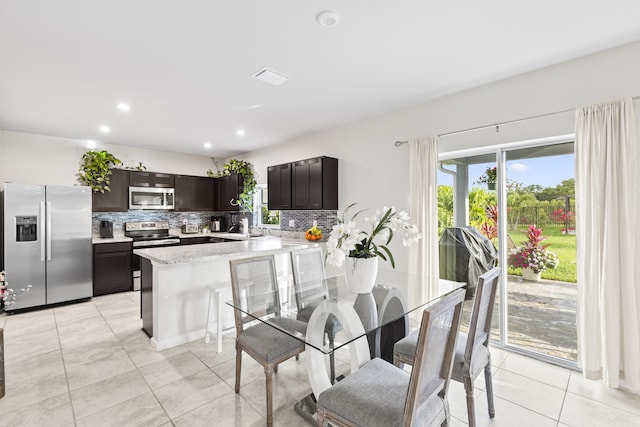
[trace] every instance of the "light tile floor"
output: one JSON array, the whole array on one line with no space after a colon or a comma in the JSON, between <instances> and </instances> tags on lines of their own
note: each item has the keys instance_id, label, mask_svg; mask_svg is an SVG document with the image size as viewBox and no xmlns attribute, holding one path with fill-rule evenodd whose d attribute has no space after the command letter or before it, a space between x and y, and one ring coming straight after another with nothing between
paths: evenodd
<instances>
[{"instance_id":1,"label":"light tile floor","mask_svg":"<svg viewBox=\"0 0 640 427\"><path fill-rule=\"evenodd\" d=\"M139 310L139 294L131 292L95 298L91 301L9 316L0 315L0 325L5 329L6 396L0 400L0 426L261 426L265 425L265 383L262 368L249 357L243 359L242 386L239 396L233 392L235 363L233 337L225 335L222 353L217 355L215 339L206 345L202 340L157 353L140 329ZM640 396L605 388L600 383L586 380L578 373L493 348L494 382L496 418L491 421L487 415L483 376L476 381L476 405L479 426L543 427L548 426L640 426ZM296 361L292 359L282 365L274 380L275 426L308 426L292 409L296 400L310 392L303 359ZM465 395L461 384L452 381L449 395L453 427L467 425ZM348 366L343 356L338 354L338 370L347 370Z\"/></svg>"}]
</instances>

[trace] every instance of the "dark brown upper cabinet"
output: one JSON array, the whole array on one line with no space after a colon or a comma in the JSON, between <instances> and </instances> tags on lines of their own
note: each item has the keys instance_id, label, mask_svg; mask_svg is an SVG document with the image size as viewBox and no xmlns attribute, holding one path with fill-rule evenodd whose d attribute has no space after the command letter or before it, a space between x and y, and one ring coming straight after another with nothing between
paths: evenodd
<instances>
[{"instance_id":1,"label":"dark brown upper cabinet","mask_svg":"<svg viewBox=\"0 0 640 427\"><path fill-rule=\"evenodd\" d=\"M128 197L129 175L129 171L120 169L112 169L112 174L110 177L110 187L111 191L106 191L103 193L93 193L92 198L92 210L95 212L126 212L128 209Z\"/></svg>"},{"instance_id":2,"label":"dark brown upper cabinet","mask_svg":"<svg viewBox=\"0 0 640 427\"><path fill-rule=\"evenodd\" d=\"M204 177L196 177L195 186L195 211L214 211L214 181L212 178Z\"/></svg>"},{"instance_id":3,"label":"dark brown upper cabinet","mask_svg":"<svg viewBox=\"0 0 640 427\"><path fill-rule=\"evenodd\" d=\"M292 163L278 165L268 167L267 183L268 189L268 206L269 210L288 210L292 209L292 205L291 201L292 197Z\"/></svg>"},{"instance_id":4,"label":"dark brown upper cabinet","mask_svg":"<svg viewBox=\"0 0 640 427\"><path fill-rule=\"evenodd\" d=\"M230 204L232 200L237 201L238 197L243 191L243 181L241 176L236 174L219 177L215 179L215 211L238 211L240 210L239 206Z\"/></svg>"},{"instance_id":5,"label":"dark brown upper cabinet","mask_svg":"<svg viewBox=\"0 0 640 427\"><path fill-rule=\"evenodd\" d=\"M163 188L173 188L175 185L175 180L174 175L170 174L153 172L131 171L129 179L129 186L138 187Z\"/></svg>"},{"instance_id":6,"label":"dark brown upper cabinet","mask_svg":"<svg viewBox=\"0 0 640 427\"><path fill-rule=\"evenodd\" d=\"M175 211L214 211L214 182L213 178L177 175L175 178Z\"/></svg>"},{"instance_id":7,"label":"dark brown upper cabinet","mask_svg":"<svg viewBox=\"0 0 640 427\"><path fill-rule=\"evenodd\" d=\"M338 202L338 159L324 156L280 165L268 167L267 183L268 187L268 205L270 210L337 210Z\"/></svg>"}]
</instances>

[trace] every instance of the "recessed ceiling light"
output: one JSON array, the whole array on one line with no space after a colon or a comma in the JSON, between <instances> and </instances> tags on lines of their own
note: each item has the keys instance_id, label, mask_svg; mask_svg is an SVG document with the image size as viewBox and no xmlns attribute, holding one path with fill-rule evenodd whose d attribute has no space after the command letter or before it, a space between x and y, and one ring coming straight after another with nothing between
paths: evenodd
<instances>
[{"instance_id":1,"label":"recessed ceiling light","mask_svg":"<svg viewBox=\"0 0 640 427\"><path fill-rule=\"evenodd\" d=\"M129 104L122 102L117 105L117 107L118 109L123 112L129 112L131 108Z\"/></svg>"},{"instance_id":2,"label":"recessed ceiling light","mask_svg":"<svg viewBox=\"0 0 640 427\"><path fill-rule=\"evenodd\" d=\"M203 144L205 149L210 149L212 146L213 145L209 142L206 142Z\"/></svg>"},{"instance_id":3,"label":"recessed ceiling light","mask_svg":"<svg viewBox=\"0 0 640 427\"><path fill-rule=\"evenodd\" d=\"M110 130L109 126L103 125L102 124L99 128L100 132L105 133L109 133L110 131Z\"/></svg>"},{"instance_id":4,"label":"recessed ceiling light","mask_svg":"<svg viewBox=\"0 0 640 427\"><path fill-rule=\"evenodd\" d=\"M251 75L253 77L265 83L278 86L286 82L289 78L289 77L279 72L267 67L264 67Z\"/></svg>"},{"instance_id":5,"label":"recessed ceiling light","mask_svg":"<svg viewBox=\"0 0 640 427\"><path fill-rule=\"evenodd\" d=\"M317 22L321 25L327 27L332 27L336 26L339 22L340 18L338 14L332 11L323 11L318 14L316 18Z\"/></svg>"},{"instance_id":6,"label":"recessed ceiling light","mask_svg":"<svg viewBox=\"0 0 640 427\"><path fill-rule=\"evenodd\" d=\"M91 150L95 149L97 146L97 145L96 141L92 140L87 140L87 148Z\"/></svg>"},{"instance_id":7,"label":"recessed ceiling light","mask_svg":"<svg viewBox=\"0 0 640 427\"><path fill-rule=\"evenodd\" d=\"M244 129L237 129L236 132L237 135L240 136L244 136L246 133Z\"/></svg>"}]
</instances>

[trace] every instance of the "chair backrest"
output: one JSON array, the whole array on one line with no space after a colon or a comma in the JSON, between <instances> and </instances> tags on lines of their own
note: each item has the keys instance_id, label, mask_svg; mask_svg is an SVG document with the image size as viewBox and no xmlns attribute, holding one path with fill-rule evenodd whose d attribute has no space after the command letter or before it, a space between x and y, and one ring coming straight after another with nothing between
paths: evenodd
<instances>
[{"instance_id":1,"label":"chair backrest","mask_svg":"<svg viewBox=\"0 0 640 427\"><path fill-rule=\"evenodd\" d=\"M410 380L402 424L406 427L416 425L416 418L419 418L422 407L433 395L438 394L445 400L452 371L455 350L465 294L465 289L458 289L424 310L418 338L415 359Z\"/></svg>"},{"instance_id":2,"label":"chair backrest","mask_svg":"<svg viewBox=\"0 0 640 427\"><path fill-rule=\"evenodd\" d=\"M325 276L324 257L322 248L317 247L291 251L291 260L293 273L296 302L299 311L306 306L304 305L324 299L328 294L328 290L324 280Z\"/></svg>"},{"instance_id":3,"label":"chair backrest","mask_svg":"<svg viewBox=\"0 0 640 427\"><path fill-rule=\"evenodd\" d=\"M242 311L234 310L237 333L242 332L245 323L255 320L253 316L259 317L274 313L280 315L280 304L275 263L273 255L233 260L230 261L230 269L234 307L240 307Z\"/></svg>"},{"instance_id":4,"label":"chair backrest","mask_svg":"<svg viewBox=\"0 0 640 427\"><path fill-rule=\"evenodd\" d=\"M488 346L489 342L492 316L499 280L501 270L498 266L479 276L470 321L466 347L464 356L466 362L470 362L475 348L482 345Z\"/></svg>"}]
</instances>

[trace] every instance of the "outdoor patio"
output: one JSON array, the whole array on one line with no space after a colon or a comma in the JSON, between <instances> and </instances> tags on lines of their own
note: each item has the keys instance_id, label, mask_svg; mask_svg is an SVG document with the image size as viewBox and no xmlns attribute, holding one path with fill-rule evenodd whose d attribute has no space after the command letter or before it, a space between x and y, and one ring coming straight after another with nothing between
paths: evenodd
<instances>
[{"instance_id":1,"label":"outdoor patio","mask_svg":"<svg viewBox=\"0 0 640 427\"><path fill-rule=\"evenodd\" d=\"M577 344L576 311L577 292L575 283L545 280L537 282L524 280L519 276L510 276L508 280L509 304L508 309L508 343L516 346L573 361L577 361ZM494 311L492 334L492 339L498 341L498 325L500 301L498 294ZM471 301L465 301L463 325L467 325L470 317Z\"/></svg>"}]
</instances>

